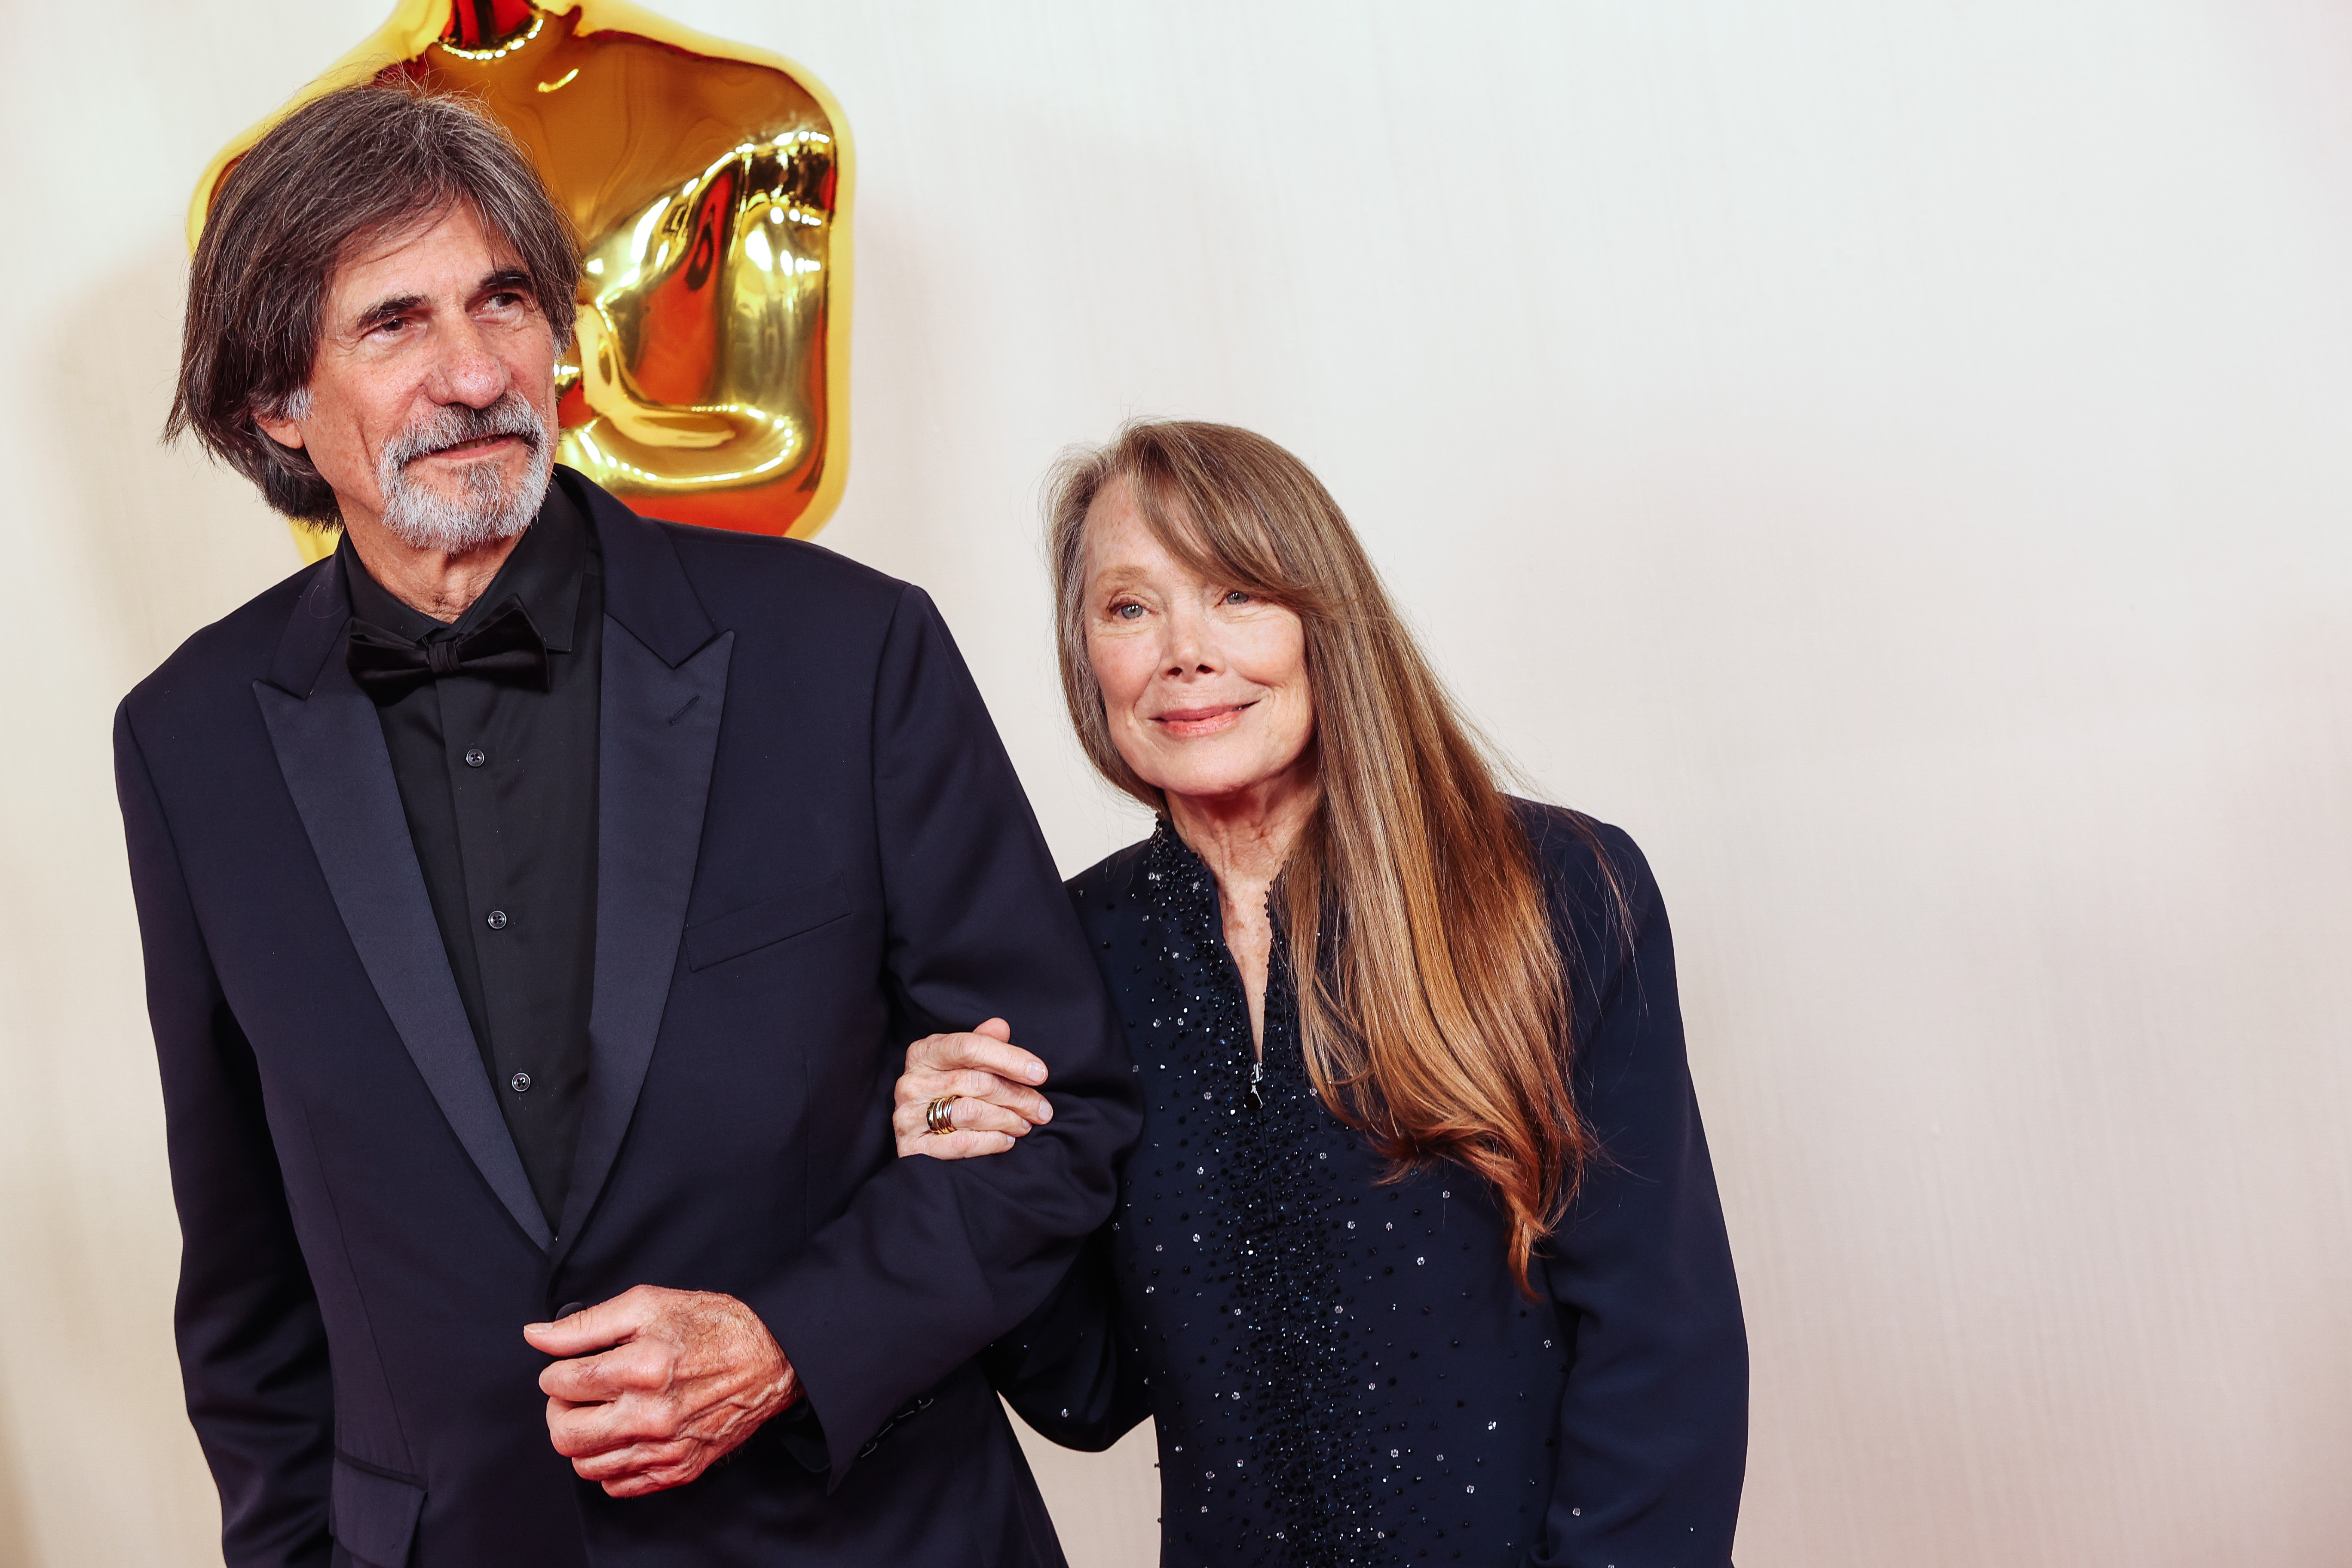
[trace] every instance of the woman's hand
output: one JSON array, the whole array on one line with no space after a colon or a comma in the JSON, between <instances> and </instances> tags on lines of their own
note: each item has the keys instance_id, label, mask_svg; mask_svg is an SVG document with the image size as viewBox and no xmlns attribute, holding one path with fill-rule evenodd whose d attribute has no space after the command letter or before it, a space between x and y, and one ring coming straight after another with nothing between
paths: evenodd
<instances>
[{"instance_id":1,"label":"woman's hand","mask_svg":"<svg viewBox=\"0 0 2352 1568\"><path fill-rule=\"evenodd\" d=\"M1045 1084L1048 1072L1040 1058L1011 1044L1011 1028L1003 1019L992 1017L971 1032L928 1036L909 1046L896 1089L892 1121L900 1157L919 1153L949 1161L1006 1152L1014 1141L1052 1118L1051 1103L1033 1087ZM931 1131L930 1108L936 1100L953 1096L942 1114L953 1131Z\"/></svg>"}]
</instances>

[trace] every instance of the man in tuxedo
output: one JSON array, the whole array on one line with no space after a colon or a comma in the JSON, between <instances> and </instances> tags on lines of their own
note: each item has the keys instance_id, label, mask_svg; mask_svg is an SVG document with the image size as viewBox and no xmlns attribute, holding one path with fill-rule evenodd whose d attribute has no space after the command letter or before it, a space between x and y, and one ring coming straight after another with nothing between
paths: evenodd
<instances>
[{"instance_id":1,"label":"man in tuxedo","mask_svg":"<svg viewBox=\"0 0 2352 1568\"><path fill-rule=\"evenodd\" d=\"M808 544L648 521L551 459L557 356L569 340L578 260L569 231L521 153L471 107L407 89L362 87L314 100L261 140L223 185L195 258L173 422L258 483L280 510L341 528L337 551L193 637L122 703L115 744L184 1246L176 1323L190 1413L220 1489L230 1565L1058 1564L1054 1534L1000 1406L969 1357L1037 1306L1112 1203L1112 1163L1137 1133L1131 1067L1045 847L971 681L925 595ZM894 1161L890 1089L909 1040L1003 1024L1051 1066L1051 1121L1002 1159ZM986 1112L968 1101L933 1105L941 1129Z\"/></svg>"}]
</instances>

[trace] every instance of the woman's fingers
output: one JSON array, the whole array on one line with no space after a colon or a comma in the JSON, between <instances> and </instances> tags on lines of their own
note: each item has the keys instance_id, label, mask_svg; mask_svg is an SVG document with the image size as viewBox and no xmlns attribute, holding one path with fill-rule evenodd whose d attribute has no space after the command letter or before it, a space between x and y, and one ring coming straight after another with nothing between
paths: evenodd
<instances>
[{"instance_id":1,"label":"woman's fingers","mask_svg":"<svg viewBox=\"0 0 2352 1568\"><path fill-rule=\"evenodd\" d=\"M893 1094L897 1107L927 1106L934 1099L949 1096L984 1101L1018 1115L1030 1124L1041 1124L1052 1119L1052 1107L1046 1097L1019 1084L1009 1083L990 1071L966 1070L944 1073L908 1071L898 1079Z\"/></svg>"},{"instance_id":2,"label":"woman's fingers","mask_svg":"<svg viewBox=\"0 0 2352 1568\"><path fill-rule=\"evenodd\" d=\"M1033 1124L1024 1114L981 1097L956 1096L944 1112L953 1130L997 1131L1015 1138L1025 1135ZM935 1097L926 1096L897 1105L892 1113L893 1130L903 1143L907 1138L925 1135L940 1136L930 1132L929 1108Z\"/></svg>"},{"instance_id":3,"label":"woman's fingers","mask_svg":"<svg viewBox=\"0 0 2352 1568\"><path fill-rule=\"evenodd\" d=\"M1030 1123L1040 1124L1052 1119L1052 1107L1045 1096L1019 1083L1010 1082L992 1071L964 1070L947 1075L949 1087L940 1092L985 1101L1019 1114Z\"/></svg>"},{"instance_id":4,"label":"woman's fingers","mask_svg":"<svg viewBox=\"0 0 2352 1568\"><path fill-rule=\"evenodd\" d=\"M946 1119L954 1130L995 1131L1016 1137L1025 1136L1034 1124L1024 1114L980 1098L960 1096L947 1109ZM928 1101L924 1110L928 1115Z\"/></svg>"},{"instance_id":5,"label":"woman's fingers","mask_svg":"<svg viewBox=\"0 0 2352 1568\"><path fill-rule=\"evenodd\" d=\"M1003 1153L1014 1146L1015 1139L1007 1133L992 1131L959 1131L951 1133L922 1136L910 1146L905 1139L900 1139L899 1152L901 1156L920 1155L941 1160L959 1160Z\"/></svg>"},{"instance_id":6,"label":"woman's fingers","mask_svg":"<svg viewBox=\"0 0 2352 1568\"><path fill-rule=\"evenodd\" d=\"M905 1066L908 1071L943 1072L970 1069L992 1073L1009 1083L1041 1087L1049 1075L1043 1060L999 1035L1005 1029L1002 1020L991 1019L980 1028L992 1031L932 1035L909 1045Z\"/></svg>"},{"instance_id":7,"label":"woman's fingers","mask_svg":"<svg viewBox=\"0 0 2352 1568\"><path fill-rule=\"evenodd\" d=\"M929 1099L896 1107L891 1120L898 1156L919 1154L943 1159L961 1159L1006 1152L1029 1130L1030 1123L1019 1114L982 1100L958 1097L947 1110L952 1131L936 1133L929 1129Z\"/></svg>"},{"instance_id":8,"label":"woman's fingers","mask_svg":"<svg viewBox=\"0 0 2352 1568\"><path fill-rule=\"evenodd\" d=\"M1035 1088L1046 1080L1046 1068L1035 1056L1010 1043L1010 1026L1002 1019L992 1017L972 1032L933 1035L915 1042L908 1047L905 1069L894 1089L893 1130L898 1153L957 1159L1003 1152L1034 1126L1052 1120L1052 1105ZM945 1113L950 1130L932 1131L930 1106L943 1099L950 1102Z\"/></svg>"}]
</instances>

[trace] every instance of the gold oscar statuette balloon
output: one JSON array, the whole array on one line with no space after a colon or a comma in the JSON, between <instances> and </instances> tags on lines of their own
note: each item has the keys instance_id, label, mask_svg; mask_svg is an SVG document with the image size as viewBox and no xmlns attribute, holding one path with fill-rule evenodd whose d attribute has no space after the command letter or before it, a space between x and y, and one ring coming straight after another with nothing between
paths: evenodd
<instances>
[{"instance_id":1,"label":"gold oscar statuette balloon","mask_svg":"<svg viewBox=\"0 0 2352 1568\"><path fill-rule=\"evenodd\" d=\"M583 262L572 354L558 367L560 458L646 514L700 525L809 537L824 523L845 482L852 151L839 106L806 69L768 52L704 37L621 0L401 0L391 20L278 112L224 148L198 183L188 222L193 247L221 180L270 124L311 97L359 80L401 76L474 95L530 153L580 236ZM295 534L309 559L331 549L333 537L299 525Z\"/></svg>"}]
</instances>

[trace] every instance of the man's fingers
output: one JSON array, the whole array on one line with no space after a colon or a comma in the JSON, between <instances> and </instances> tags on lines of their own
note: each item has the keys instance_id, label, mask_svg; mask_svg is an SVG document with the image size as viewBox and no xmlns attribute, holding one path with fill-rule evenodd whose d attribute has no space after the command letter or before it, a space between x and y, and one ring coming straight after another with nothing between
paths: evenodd
<instances>
[{"instance_id":1,"label":"man's fingers","mask_svg":"<svg viewBox=\"0 0 2352 1568\"><path fill-rule=\"evenodd\" d=\"M547 1418L551 1445L562 1456L574 1459L617 1452L635 1447L680 1441L680 1412L667 1401L630 1395L602 1402L573 1402L558 1395L550 1395Z\"/></svg>"},{"instance_id":2,"label":"man's fingers","mask_svg":"<svg viewBox=\"0 0 2352 1568\"><path fill-rule=\"evenodd\" d=\"M658 1442L640 1442L595 1453L572 1457L574 1471L584 1479L610 1483L648 1472L659 1471L691 1463L704 1446L688 1439Z\"/></svg>"},{"instance_id":3,"label":"man's fingers","mask_svg":"<svg viewBox=\"0 0 2352 1568\"><path fill-rule=\"evenodd\" d=\"M622 1343L640 1331L655 1310L641 1286L621 1295L551 1322L525 1324L523 1333L527 1342L545 1354L561 1357L579 1357Z\"/></svg>"},{"instance_id":4,"label":"man's fingers","mask_svg":"<svg viewBox=\"0 0 2352 1568\"><path fill-rule=\"evenodd\" d=\"M635 1338L596 1355L560 1360L543 1370L539 1382L549 1395L546 1418L551 1447L614 1496L634 1496L686 1484L793 1398L795 1379L789 1363L751 1308L726 1295L639 1286L611 1303L604 1326L635 1324ZM558 1342L565 1336L543 1332L533 1338Z\"/></svg>"},{"instance_id":5,"label":"man's fingers","mask_svg":"<svg viewBox=\"0 0 2352 1568\"><path fill-rule=\"evenodd\" d=\"M685 1485L698 1479L713 1460L706 1451L695 1450L681 1458L642 1468L602 1483L606 1495L615 1498L640 1497Z\"/></svg>"},{"instance_id":6,"label":"man's fingers","mask_svg":"<svg viewBox=\"0 0 2352 1568\"><path fill-rule=\"evenodd\" d=\"M542 1370L539 1382L542 1393L578 1404L605 1403L628 1394L659 1389L669 1380L667 1358L648 1346L622 1345L599 1354L556 1361Z\"/></svg>"},{"instance_id":7,"label":"man's fingers","mask_svg":"<svg viewBox=\"0 0 2352 1568\"><path fill-rule=\"evenodd\" d=\"M605 1369L598 1364L599 1357L559 1360L543 1368L538 1381L541 1391L553 1400L560 1400L571 1405L599 1406L617 1397L623 1390L606 1375Z\"/></svg>"}]
</instances>

